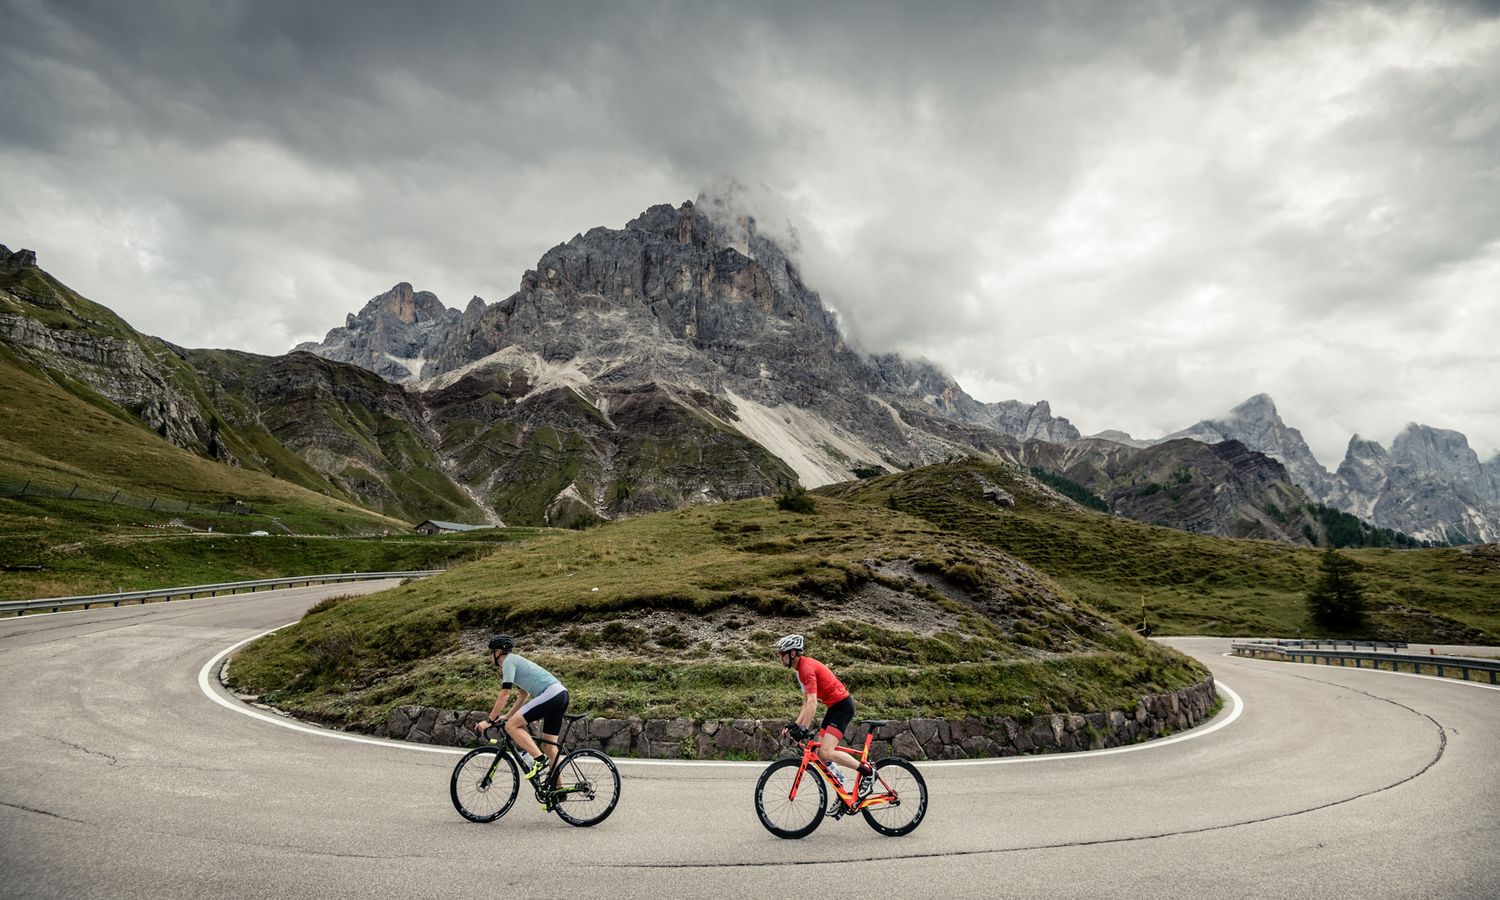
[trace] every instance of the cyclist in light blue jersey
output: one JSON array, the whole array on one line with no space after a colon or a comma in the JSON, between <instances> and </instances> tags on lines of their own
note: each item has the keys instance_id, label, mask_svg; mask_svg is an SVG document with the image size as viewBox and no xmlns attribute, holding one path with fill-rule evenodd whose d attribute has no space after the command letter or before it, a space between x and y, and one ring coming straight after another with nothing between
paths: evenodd
<instances>
[{"instance_id":1,"label":"cyclist in light blue jersey","mask_svg":"<svg viewBox=\"0 0 1500 900\"><path fill-rule=\"evenodd\" d=\"M527 759L535 758L524 777L530 781L556 761L559 751L557 741L569 702L569 693L555 676L537 664L513 652L514 639L504 634L490 639L489 647L494 663L502 668L502 687L496 698L489 718L478 723L474 728L481 736L491 725L503 722L510 737L526 754ZM528 724L541 719L545 749L540 752L528 729ZM516 695L514 708L510 708L510 695L514 689Z\"/></svg>"}]
</instances>

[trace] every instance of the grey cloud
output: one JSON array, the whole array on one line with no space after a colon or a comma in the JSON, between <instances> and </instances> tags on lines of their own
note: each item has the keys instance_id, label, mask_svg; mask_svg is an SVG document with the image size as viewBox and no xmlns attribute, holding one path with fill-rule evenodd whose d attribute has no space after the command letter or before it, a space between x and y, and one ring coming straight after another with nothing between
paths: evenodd
<instances>
[{"instance_id":1,"label":"grey cloud","mask_svg":"<svg viewBox=\"0 0 1500 900\"><path fill-rule=\"evenodd\" d=\"M803 270L863 347L918 351L965 378L981 399L1047 399L1086 429L1173 430L1264 390L1292 409L1325 418L1358 380L1318 373L1320 352L1337 371L1377 374L1357 358L1379 342L1420 334L1436 355L1411 362L1445 385L1476 354L1497 303L1482 290L1495 253L1494 150L1500 143L1494 4L1164 3L718 3L464 4L195 2L50 4L0 0L0 16L26 37L0 50L0 167L2 241L37 248L45 265L144 328L176 341L276 352L335 325L370 296L406 279L458 306L473 294L501 300L547 247L598 224L617 228L651 203L684 201L725 174L756 187L744 198L764 226L797 231ZM1318 86L1289 80L1262 97L1255 81L1380 38L1387 27L1450 39L1471 34L1481 50L1433 69L1355 56L1378 76L1347 97L1353 113L1337 128L1322 119L1338 104L1308 106L1307 121L1281 121L1285 106ZM1432 402L1405 385L1359 403L1386 413ZM1464 335L1442 314L1464 295L1473 311ZM1473 421L1448 423L1491 447L1500 437ZM1467 403L1500 407L1495 389L1467 391ZM1297 192L1336 184L1343 192L1312 203ZM1256 327L1272 332L1266 340L1233 340ZM1356 336L1349 345L1316 341L1338 332Z\"/></svg>"}]
</instances>

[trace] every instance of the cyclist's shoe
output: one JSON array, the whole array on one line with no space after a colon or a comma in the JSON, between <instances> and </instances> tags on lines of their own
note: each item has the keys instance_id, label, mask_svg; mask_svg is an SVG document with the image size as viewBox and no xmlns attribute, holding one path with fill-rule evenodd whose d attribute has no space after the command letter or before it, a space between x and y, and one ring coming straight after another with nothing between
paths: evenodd
<instances>
[{"instance_id":1,"label":"cyclist's shoe","mask_svg":"<svg viewBox=\"0 0 1500 900\"><path fill-rule=\"evenodd\" d=\"M862 801L868 798L873 792L875 784L875 778L872 772L870 775L861 775L861 778L857 793L857 799Z\"/></svg>"},{"instance_id":2,"label":"cyclist's shoe","mask_svg":"<svg viewBox=\"0 0 1500 900\"><path fill-rule=\"evenodd\" d=\"M835 794L830 800L824 814L836 820L841 819L847 810L843 800Z\"/></svg>"},{"instance_id":3,"label":"cyclist's shoe","mask_svg":"<svg viewBox=\"0 0 1500 900\"><path fill-rule=\"evenodd\" d=\"M547 760L543 757L538 757L533 763L531 769L526 772L523 777L527 780L531 780L535 778L547 768Z\"/></svg>"}]
</instances>

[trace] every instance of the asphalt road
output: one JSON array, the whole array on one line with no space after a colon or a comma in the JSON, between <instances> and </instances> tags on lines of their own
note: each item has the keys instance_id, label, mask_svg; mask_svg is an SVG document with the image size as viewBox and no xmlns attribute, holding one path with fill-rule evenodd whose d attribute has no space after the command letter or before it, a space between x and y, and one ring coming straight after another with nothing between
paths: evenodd
<instances>
[{"instance_id":1,"label":"asphalt road","mask_svg":"<svg viewBox=\"0 0 1500 900\"><path fill-rule=\"evenodd\" d=\"M451 807L446 790L455 755L297 731L227 709L200 689L200 672L229 646L289 621L325 595L383 587L344 585L0 620L0 897L724 896L1137 896L1500 897L1500 691L1436 679L1227 657L1227 639L1176 639L1169 642L1201 659L1244 703L1227 702L1217 730L1132 751L922 766L932 795L929 815L917 831L904 838L881 838L857 817L829 823L802 841L780 841L761 829L750 802L759 764L656 764L622 761L622 802L610 820L592 829L574 829L522 797L508 817L486 826L467 823Z\"/></svg>"}]
</instances>

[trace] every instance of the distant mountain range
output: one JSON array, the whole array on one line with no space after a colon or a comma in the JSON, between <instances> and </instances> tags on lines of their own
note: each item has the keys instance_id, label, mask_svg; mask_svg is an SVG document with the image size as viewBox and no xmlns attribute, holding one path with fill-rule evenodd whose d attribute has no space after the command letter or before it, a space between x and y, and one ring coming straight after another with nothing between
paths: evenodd
<instances>
[{"instance_id":1,"label":"distant mountain range","mask_svg":"<svg viewBox=\"0 0 1500 900\"><path fill-rule=\"evenodd\" d=\"M1202 421L1161 440L1188 438L1209 444L1232 439L1285 464L1292 480L1320 502L1378 525L1436 543L1486 543L1500 540L1500 454L1482 463L1462 433L1410 423L1397 435L1389 451L1378 443L1353 435L1339 469L1330 474L1315 458L1298 430L1283 423L1270 396L1260 394L1245 401L1222 418Z\"/></svg>"},{"instance_id":2,"label":"distant mountain range","mask_svg":"<svg viewBox=\"0 0 1500 900\"><path fill-rule=\"evenodd\" d=\"M233 465L264 469L401 517L569 525L632 513L772 493L797 480L810 487L977 452L1058 473L1098 494L1118 514L1197 532L1308 543L1323 540L1324 525L1309 507L1313 500L1425 539L1491 541L1500 530L1495 491L1500 460L1480 464L1461 435L1411 425L1389 452L1358 439L1335 476L1320 468L1297 432L1281 422L1269 397L1255 397L1226 416L1156 440L1140 441L1118 432L1086 438L1044 402L980 403L930 362L854 350L783 248L711 198L652 208L619 229L595 228L547 251L512 295L495 304L473 297L461 312L405 282L370 300L324 338L281 357L167 346L176 363L146 358L123 375L96 361L123 346L154 346L122 323L96 335L81 321L58 322L42 283L66 291L37 268L33 254L0 248L0 343L33 364L80 380L178 445Z\"/></svg>"}]
</instances>

